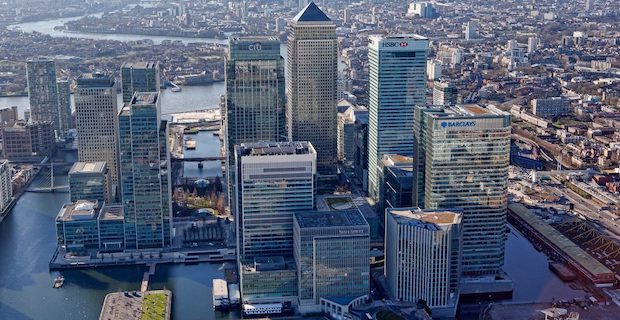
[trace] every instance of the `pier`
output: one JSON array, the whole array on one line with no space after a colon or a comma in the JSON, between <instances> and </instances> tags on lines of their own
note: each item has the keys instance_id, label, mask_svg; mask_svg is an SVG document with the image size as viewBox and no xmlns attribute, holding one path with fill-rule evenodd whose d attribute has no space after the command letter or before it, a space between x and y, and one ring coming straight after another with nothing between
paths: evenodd
<instances>
[{"instance_id":1,"label":"pier","mask_svg":"<svg viewBox=\"0 0 620 320\"><path fill-rule=\"evenodd\" d=\"M156 263L153 263L149 264L149 271L145 272L143 275L140 292L144 292L148 291L148 285L151 274L152 275L155 273Z\"/></svg>"}]
</instances>

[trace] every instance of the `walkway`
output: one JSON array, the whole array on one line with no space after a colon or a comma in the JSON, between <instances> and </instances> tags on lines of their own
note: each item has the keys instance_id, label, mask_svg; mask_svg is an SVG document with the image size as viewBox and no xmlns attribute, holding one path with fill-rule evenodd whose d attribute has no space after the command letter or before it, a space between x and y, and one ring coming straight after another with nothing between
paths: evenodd
<instances>
[{"instance_id":1,"label":"walkway","mask_svg":"<svg viewBox=\"0 0 620 320\"><path fill-rule=\"evenodd\" d=\"M143 292L149 291L148 290L149 277L155 273L156 263L151 263L149 266L149 271L145 272L143 275L142 284L141 282L141 287L140 291Z\"/></svg>"}]
</instances>

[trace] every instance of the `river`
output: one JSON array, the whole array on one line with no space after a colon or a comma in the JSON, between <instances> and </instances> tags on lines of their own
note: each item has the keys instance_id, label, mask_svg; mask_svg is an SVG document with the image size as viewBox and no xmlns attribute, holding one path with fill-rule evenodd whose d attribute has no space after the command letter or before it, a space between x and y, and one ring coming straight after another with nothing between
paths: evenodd
<instances>
[{"instance_id":1,"label":"river","mask_svg":"<svg viewBox=\"0 0 620 320\"><path fill-rule=\"evenodd\" d=\"M52 289L52 281L57 274L48 272L48 264L55 247L54 219L61 205L69 200L69 195L65 193L25 193L18 201L11 213L0 225L0 319L20 320L25 319L61 319L72 320L97 318L105 294L119 290L139 289L143 269L139 267L126 267L62 272L67 280L61 289ZM226 315L212 312L211 283L212 278L222 277L224 265L220 264L158 266L150 289L165 288L173 290L173 318L182 320L205 319L232 319L238 316L232 314ZM506 270L514 281L513 301L547 300L583 296L583 292L573 290L548 270L546 256L536 250L527 239L514 230L508 237L506 252ZM186 87L179 93L164 91L162 95L162 113L180 112L217 106L225 88L223 82L208 86ZM186 38L66 33L55 31L52 27L69 19L57 19L49 21L20 24L21 29L25 31L34 30L56 36L66 36L127 41L148 38L158 41L167 40L181 40L185 42L212 42L216 39L190 39ZM219 140L208 132L201 132L197 138L199 142L196 154L213 156L219 149ZM208 163L203 170L198 170L195 163L185 164L186 176L202 177L220 173L219 162ZM27 97L0 98L0 107L16 105L22 114L28 103ZM66 184L67 176L58 176L57 182ZM34 184L45 184L46 180L41 178Z\"/></svg>"}]
</instances>

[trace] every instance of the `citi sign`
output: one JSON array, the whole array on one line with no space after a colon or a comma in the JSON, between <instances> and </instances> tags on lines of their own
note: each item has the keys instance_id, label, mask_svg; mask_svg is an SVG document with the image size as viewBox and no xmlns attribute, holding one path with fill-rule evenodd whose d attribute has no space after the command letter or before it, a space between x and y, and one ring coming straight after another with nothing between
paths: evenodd
<instances>
[{"instance_id":1,"label":"citi sign","mask_svg":"<svg viewBox=\"0 0 620 320\"><path fill-rule=\"evenodd\" d=\"M474 121L465 121L463 122L442 122L440 127L445 128L472 127L476 125L476 122Z\"/></svg>"},{"instance_id":2,"label":"citi sign","mask_svg":"<svg viewBox=\"0 0 620 320\"><path fill-rule=\"evenodd\" d=\"M250 45L249 44L248 49L250 51L262 51L262 44L260 43L255 43Z\"/></svg>"},{"instance_id":3,"label":"citi sign","mask_svg":"<svg viewBox=\"0 0 620 320\"><path fill-rule=\"evenodd\" d=\"M384 42L383 44L382 42L382 47L406 47L410 44L406 42Z\"/></svg>"}]
</instances>

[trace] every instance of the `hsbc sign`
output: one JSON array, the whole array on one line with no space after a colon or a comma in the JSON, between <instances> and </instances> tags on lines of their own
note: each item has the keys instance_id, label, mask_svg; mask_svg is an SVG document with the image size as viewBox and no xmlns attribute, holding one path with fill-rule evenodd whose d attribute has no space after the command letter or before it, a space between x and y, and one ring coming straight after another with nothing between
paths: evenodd
<instances>
[{"instance_id":1,"label":"hsbc sign","mask_svg":"<svg viewBox=\"0 0 620 320\"><path fill-rule=\"evenodd\" d=\"M382 45L382 47L391 48L399 47L403 48L408 46L410 44L406 42L383 42Z\"/></svg>"}]
</instances>

